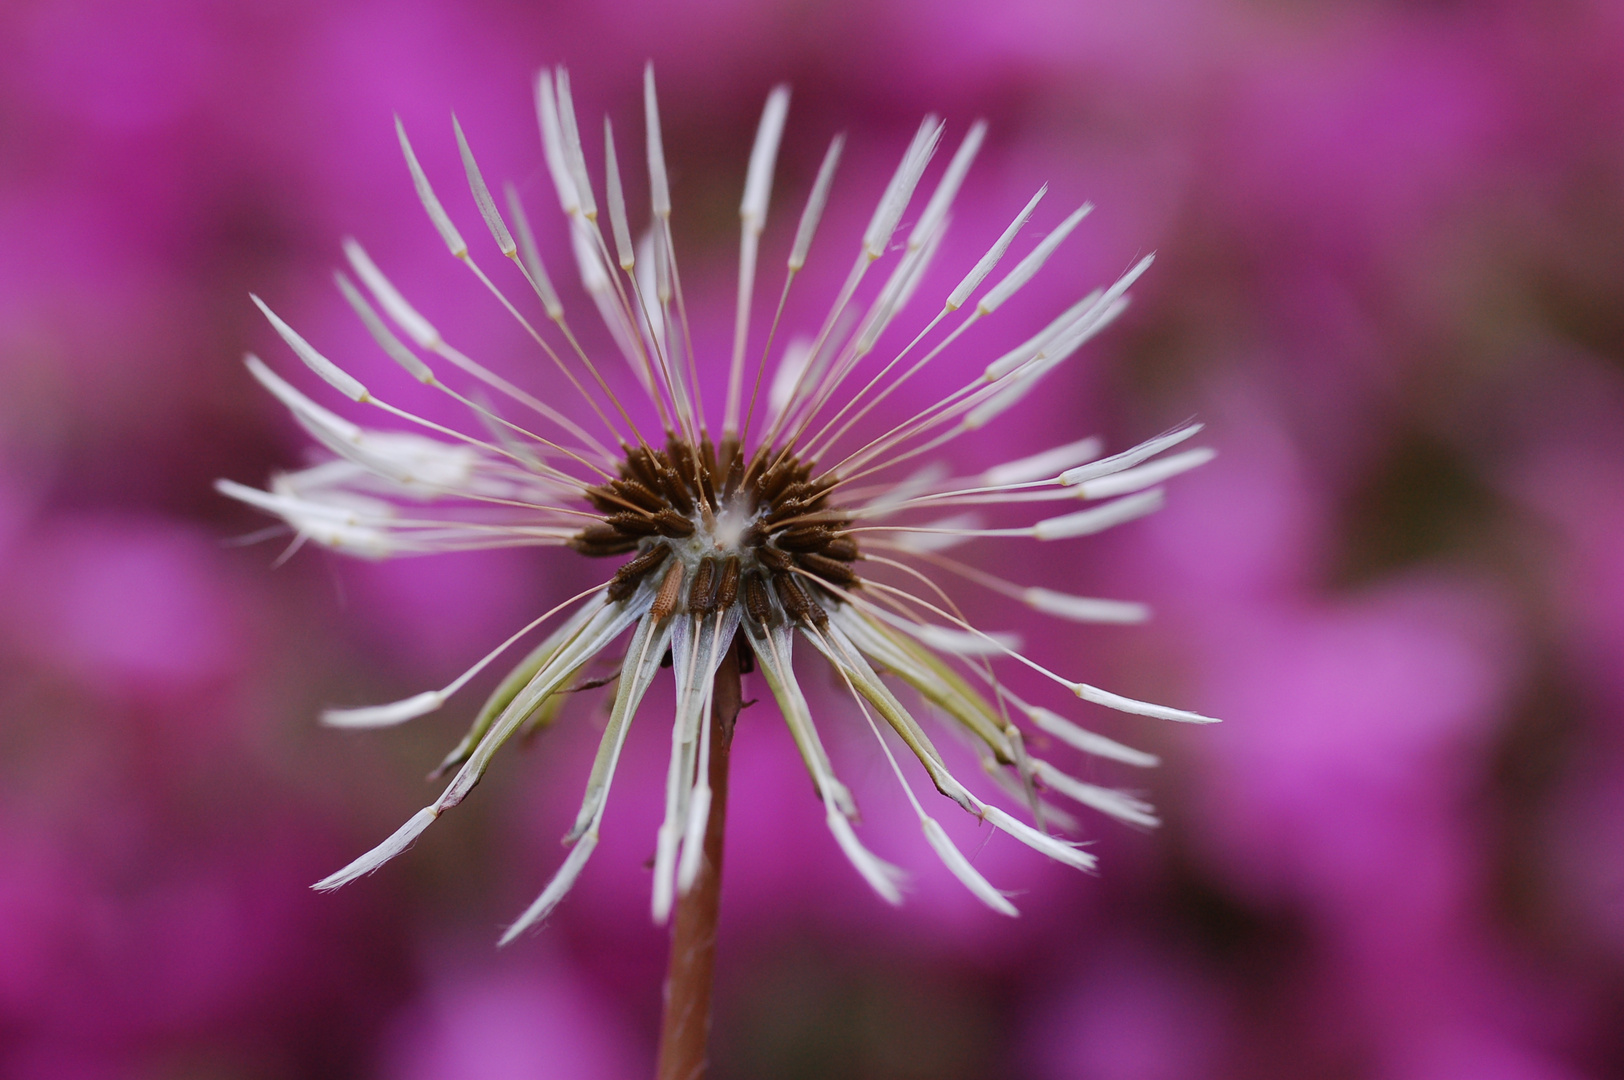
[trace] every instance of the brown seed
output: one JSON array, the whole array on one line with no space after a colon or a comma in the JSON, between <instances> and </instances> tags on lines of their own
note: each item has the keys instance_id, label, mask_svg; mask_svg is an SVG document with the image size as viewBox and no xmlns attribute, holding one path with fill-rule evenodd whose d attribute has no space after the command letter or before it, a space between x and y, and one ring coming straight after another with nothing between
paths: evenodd
<instances>
[{"instance_id":1,"label":"brown seed","mask_svg":"<svg viewBox=\"0 0 1624 1080\"><path fill-rule=\"evenodd\" d=\"M716 606L718 580L716 559L707 557L702 559L695 573L689 592L688 609L697 614L705 614L715 610Z\"/></svg>"},{"instance_id":2,"label":"brown seed","mask_svg":"<svg viewBox=\"0 0 1624 1080\"><path fill-rule=\"evenodd\" d=\"M752 571L744 580L745 607L747 612L754 622L763 626L768 625L772 614L772 610L766 586L758 572Z\"/></svg>"},{"instance_id":3,"label":"brown seed","mask_svg":"<svg viewBox=\"0 0 1624 1080\"><path fill-rule=\"evenodd\" d=\"M737 598L740 578L740 561L737 556L731 556L725 562L716 595L716 608L725 609L731 606Z\"/></svg>"},{"instance_id":4,"label":"brown seed","mask_svg":"<svg viewBox=\"0 0 1624 1080\"><path fill-rule=\"evenodd\" d=\"M745 477L745 461L736 443L732 440L724 440L722 457L726 464L726 476L723 486L723 498L729 497L738 490Z\"/></svg>"},{"instance_id":5,"label":"brown seed","mask_svg":"<svg viewBox=\"0 0 1624 1080\"><path fill-rule=\"evenodd\" d=\"M832 537L831 531L827 526L817 525L803 525L781 532L774 537L775 544L783 550L796 552L820 550Z\"/></svg>"},{"instance_id":6,"label":"brown seed","mask_svg":"<svg viewBox=\"0 0 1624 1080\"><path fill-rule=\"evenodd\" d=\"M643 446L639 446L627 451L623 472L630 479L636 479L652 491L658 487L658 476L651 451Z\"/></svg>"},{"instance_id":7,"label":"brown seed","mask_svg":"<svg viewBox=\"0 0 1624 1080\"><path fill-rule=\"evenodd\" d=\"M796 482L787 486L779 497L779 502L787 502L792 501L805 503L809 505L821 498L824 492L815 485L803 482Z\"/></svg>"},{"instance_id":8,"label":"brown seed","mask_svg":"<svg viewBox=\"0 0 1624 1080\"><path fill-rule=\"evenodd\" d=\"M642 513L625 512L610 515L605 522L621 532L637 536L653 535L660 530L653 518Z\"/></svg>"},{"instance_id":9,"label":"brown seed","mask_svg":"<svg viewBox=\"0 0 1624 1080\"><path fill-rule=\"evenodd\" d=\"M680 595L683 578L683 567L681 561L673 561L662 582L653 604L650 609L650 614L657 623L670 615L676 608Z\"/></svg>"},{"instance_id":10,"label":"brown seed","mask_svg":"<svg viewBox=\"0 0 1624 1080\"><path fill-rule=\"evenodd\" d=\"M818 630L822 631L826 629L829 621L827 613L821 605L815 600L809 599L809 618Z\"/></svg>"},{"instance_id":11,"label":"brown seed","mask_svg":"<svg viewBox=\"0 0 1624 1080\"><path fill-rule=\"evenodd\" d=\"M623 509L620 500L616 499L612 490L608 485L587 488L584 494L588 502L596 509L605 514L613 513Z\"/></svg>"},{"instance_id":12,"label":"brown seed","mask_svg":"<svg viewBox=\"0 0 1624 1080\"><path fill-rule=\"evenodd\" d=\"M670 504L683 514L691 513L693 509L692 496L686 483L673 467L662 463L658 473L659 482L658 490L665 495Z\"/></svg>"},{"instance_id":13,"label":"brown seed","mask_svg":"<svg viewBox=\"0 0 1624 1080\"><path fill-rule=\"evenodd\" d=\"M760 524L769 529L798 516L810 509L810 504L799 500L778 501L773 507L770 513L763 518Z\"/></svg>"},{"instance_id":14,"label":"brown seed","mask_svg":"<svg viewBox=\"0 0 1624 1080\"><path fill-rule=\"evenodd\" d=\"M829 558L814 552L796 553L795 561L806 570L825 581L847 588L858 586L860 579L848 563Z\"/></svg>"},{"instance_id":15,"label":"brown seed","mask_svg":"<svg viewBox=\"0 0 1624 1080\"><path fill-rule=\"evenodd\" d=\"M769 448L762 446L751 459L742 477L741 484L746 488L757 489L762 474L770 463ZM759 489L753 493L759 498Z\"/></svg>"},{"instance_id":16,"label":"brown seed","mask_svg":"<svg viewBox=\"0 0 1624 1080\"><path fill-rule=\"evenodd\" d=\"M680 538L692 535L695 530L693 522L688 518L670 509L665 509L654 515L653 520L658 531L663 535Z\"/></svg>"},{"instance_id":17,"label":"brown seed","mask_svg":"<svg viewBox=\"0 0 1624 1080\"><path fill-rule=\"evenodd\" d=\"M773 579L774 588L788 616L795 621L803 621L810 613L810 598L792 574L786 572L774 574Z\"/></svg>"},{"instance_id":18,"label":"brown seed","mask_svg":"<svg viewBox=\"0 0 1624 1080\"><path fill-rule=\"evenodd\" d=\"M658 494L639 481L635 480L621 479L612 482L607 486L623 499L647 511L656 512L666 505Z\"/></svg>"},{"instance_id":19,"label":"brown seed","mask_svg":"<svg viewBox=\"0 0 1624 1080\"><path fill-rule=\"evenodd\" d=\"M762 564L775 571L786 571L791 564L790 557L783 552L768 546L763 546L756 549L756 556Z\"/></svg>"},{"instance_id":20,"label":"brown seed","mask_svg":"<svg viewBox=\"0 0 1624 1080\"><path fill-rule=\"evenodd\" d=\"M848 562L855 561L861 557L856 541L851 536L836 536L824 545L820 553L827 557Z\"/></svg>"},{"instance_id":21,"label":"brown seed","mask_svg":"<svg viewBox=\"0 0 1624 1080\"><path fill-rule=\"evenodd\" d=\"M787 459L777 463L764 474L760 482L760 499L765 502L776 503L782 493L793 482L795 466L792 460Z\"/></svg>"},{"instance_id":22,"label":"brown seed","mask_svg":"<svg viewBox=\"0 0 1624 1080\"><path fill-rule=\"evenodd\" d=\"M612 601L619 601L631 596L644 576L663 562L669 554L670 548L663 543L657 543L621 567L614 576L606 590L608 598Z\"/></svg>"},{"instance_id":23,"label":"brown seed","mask_svg":"<svg viewBox=\"0 0 1624 1080\"><path fill-rule=\"evenodd\" d=\"M638 543L638 537L626 535L609 524L593 524L569 540L569 545L575 550L590 557L601 557L622 554L635 549Z\"/></svg>"},{"instance_id":24,"label":"brown seed","mask_svg":"<svg viewBox=\"0 0 1624 1080\"><path fill-rule=\"evenodd\" d=\"M774 575L773 583L780 600L790 617L798 621L808 621L821 630L828 625L827 613L807 589L790 573Z\"/></svg>"}]
</instances>

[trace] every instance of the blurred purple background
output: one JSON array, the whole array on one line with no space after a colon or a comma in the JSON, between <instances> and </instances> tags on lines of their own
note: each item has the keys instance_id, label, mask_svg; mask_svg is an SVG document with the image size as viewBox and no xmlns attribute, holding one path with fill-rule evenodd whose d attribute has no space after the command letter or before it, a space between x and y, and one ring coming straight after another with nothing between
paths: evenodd
<instances>
[{"instance_id":1,"label":"blurred purple background","mask_svg":"<svg viewBox=\"0 0 1624 1080\"><path fill-rule=\"evenodd\" d=\"M584 700L394 865L332 896L306 887L389 832L429 796L420 778L457 736L479 693L405 730L360 736L318 729L320 706L386 700L443 683L526 619L587 581L571 559L505 553L362 565L310 549L273 570L278 545L229 546L265 523L213 493L216 476L254 483L303 460L305 439L237 363L248 347L302 377L246 298L251 288L366 380L399 387L329 288L342 236L356 234L434 321L521 377L541 372L498 310L448 258L414 200L390 125L397 110L468 237L486 240L462 188L446 114L456 108L489 173L520 185L559 278L568 264L529 104L534 68L567 61L586 116L613 111L625 145L639 137L639 69L657 62L683 262L702 347L725 350L744 159L762 97L775 80L795 86L766 258L774 266L827 138L847 128L851 153L813 262L832 275L920 113L942 111L952 140L983 114L993 130L940 262L966 264L1038 184L1100 207L987 347L997 347L1152 248L1161 254L1129 315L1046 393L959 457L988 463L1098 431L1119 447L1196 414L1221 452L1148 521L1069 549L1044 582L1156 605L1151 625L1087 633L1047 626L1039 648L1091 682L1227 718L1196 730L1089 712L1083 720L1166 758L1153 776L1094 766L1104 783L1146 785L1168 822L1152 835L1090 820L1104 872L1087 879L1002 840L968 848L996 884L1023 891L1019 922L989 914L932 864L850 707L825 694L825 730L864 798L871 844L916 872L909 906L889 911L838 858L771 704L745 714L737 745L714 1049L717 1077L1542 1080L1624 1075L1624 5L1601 0L1054 3L650 4L82 3L11 1L0 14L0 854L0 1076L34 1078L613 1078L650 1073L666 938L645 913L667 733L657 692L632 738L599 855L547 928L501 953L493 940L554 869L602 717Z\"/></svg>"}]
</instances>

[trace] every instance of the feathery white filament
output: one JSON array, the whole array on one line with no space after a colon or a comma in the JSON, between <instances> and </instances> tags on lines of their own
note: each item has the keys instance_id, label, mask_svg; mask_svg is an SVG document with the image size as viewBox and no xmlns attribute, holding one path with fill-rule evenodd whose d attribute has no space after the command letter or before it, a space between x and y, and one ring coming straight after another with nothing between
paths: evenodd
<instances>
[{"instance_id":1,"label":"feathery white filament","mask_svg":"<svg viewBox=\"0 0 1624 1080\"><path fill-rule=\"evenodd\" d=\"M940 139L944 125L933 115L926 115L915 136L882 196L863 238L864 251L871 262L884 254L897 225Z\"/></svg>"},{"instance_id":2,"label":"feathery white filament","mask_svg":"<svg viewBox=\"0 0 1624 1080\"><path fill-rule=\"evenodd\" d=\"M578 840L561 867L539 897L504 932L498 940L498 947L504 947L513 942L528 929L546 918L571 889L597 845L599 838L597 832L590 832Z\"/></svg>"},{"instance_id":3,"label":"feathery white filament","mask_svg":"<svg viewBox=\"0 0 1624 1080\"><path fill-rule=\"evenodd\" d=\"M749 229L759 234L764 226L778 151L787 116L789 101L789 88L783 84L774 88L769 95L760 120L749 161L745 188L740 208L740 215Z\"/></svg>"},{"instance_id":4,"label":"feathery white filament","mask_svg":"<svg viewBox=\"0 0 1624 1080\"><path fill-rule=\"evenodd\" d=\"M1081 483L1078 487L1083 498L1091 499L1104 498L1137 491L1150 486L1160 484L1178 475L1205 464L1216 456L1216 451L1210 448L1201 447Z\"/></svg>"},{"instance_id":5,"label":"feathery white filament","mask_svg":"<svg viewBox=\"0 0 1624 1080\"><path fill-rule=\"evenodd\" d=\"M563 141L563 155L575 188L575 194L579 202L581 214L590 220L596 220L597 210L571 95L568 71L562 67L555 68L557 106Z\"/></svg>"},{"instance_id":6,"label":"feathery white filament","mask_svg":"<svg viewBox=\"0 0 1624 1080\"><path fill-rule=\"evenodd\" d=\"M1027 605L1039 611L1072 621L1084 623L1139 623L1149 618L1150 611L1146 604L1076 596L1037 587L1030 587L1022 591L1021 598Z\"/></svg>"},{"instance_id":7,"label":"feathery white filament","mask_svg":"<svg viewBox=\"0 0 1624 1080\"><path fill-rule=\"evenodd\" d=\"M1047 191L1046 183L1032 197L1006 228L1000 236L953 291L944 305L950 311L959 309L1001 259L1016 236L1027 221Z\"/></svg>"},{"instance_id":8,"label":"feathery white filament","mask_svg":"<svg viewBox=\"0 0 1624 1080\"><path fill-rule=\"evenodd\" d=\"M841 133L835 136L827 150L800 218L788 262L788 268L792 273L800 270L804 265L812 241L826 204L837 166L843 150L845 135Z\"/></svg>"},{"instance_id":9,"label":"feathery white filament","mask_svg":"<svg viewBox=\"0 0 1624 1080\"><path fill-rule=\"evenodd\" d=\"M342 246L352 267L383 310L419 347L432 350L443 342L439 332L408 303L403 296L383 274L358 242L352 238L347 238Z\"/></svg>"},{"instance_id":10,"label":"feathery white filament","mask_svg":"<svg viewBox=\"0 0 1624 1080\"><path fill-rule=\"evenodd\" d=\"M999 633L973 634L950 628L926 624L917 624L910 627L911 634L935 650L952 655L968 657L991 655L1020 649L1022 645L1020 637L1012 633Z\"/></svg>"},{"instance_id":11,"label":"feathery white filament","mask_svg":"<svg viewBox=\"0 0 1624 1080\"><path fill-rule=\"evenodd\" d=\"M358 403L370 401L370 395L362 384L318 352L302 337L280 318L256 295L250 294L251 299L271 323L277 332L307 366L337 390Z\"/></svg>"},{"instance_id":12,"label":"feathery white filament","mask_svg":"<svg viewBox=\"0 0 1624 1080\"><path fill-rule=\"evenodd\" d=\"M335 414L316 403L277 375L254 354L249 353L244 356L244 364L257 381L300 419L311 421L331 432L337 439L353 443L358 442L362 435L361 427Z\"/></svg>"},{"instance_id":13,"label":"feathery white filament","mask_svg":"<svg viewBox=\"0 0 1624 1080\"><path fill-rule=\"evenodd\" d=\"M432 382L434 378L431 369L393 334L351 281L342 271L334 271L334 278L342 293L372 337L388 356L419 381L426 383Z\"/></svg>"},{"instance_id":14,"label":"feathery white filament","mask_svg":"<svg viewBox=\"0 0 1624 1080\"><path fill-rule=\"evenodd\" d=\"M1164 503L1164 494L1159 488L1135 495L1128 496L1098 507L1040 521L1032 527L1031 535L1040 540L1055 540L1093 534L1159 510Z\"/></svg>"},{"instance_id":15,"label":"feathery white filament","mask_svg":"<svg viewBox=\"0 0 1624 1080\"><path fill-rule=\"evenodd\" d=\"M1199 433L1205 425L1199 423L1193 423L1146 441L1126 451L1065 471L1060 478L1062 483L1068 485L1079 485L1095 479L1123 471L1151 458Z\"/></svg>"},{"instance_id":16,"label":"feathery white filament","mask_svg":"<svg viewBox=\"0 0 1624 1080\"><path fill-rule=\"evenodd\" d=\"M1127 792L1086 783L1061 772L1045 761L1035 759L1036 774L1044 783L1072 800L1129 823L1151 828L1159 826L1161 822L1155 815L1151 806Z\"/></svg>"},{"instance_id":17,"label":"feathery white filament","mask_svg":"<svg viewBox=\"0 0 1624 1080\"><path fill-rule=\"evenodd\" d=\"M565 146L552 73L545 70L538 73L536 80L536 98L538 119L543 145L544 157L565 217L573 219L581 210L581 203Z\"/></svg>"},{"instance_id":18,"label":"feathery white filament","mask_svg":"<svg viewBox=\"0 0 1624 1080\"><path fill-rule=\"evenodd\" d=\"M670 195L655 85L653 65L651 61L644 66L644 89L646 148L649 175L652 212L659 218L669 218L671 211Z\"/></svg>"},{"instance_id":19,"label":"feathery white filament","mask_svg":"<svg viewBox=\"0 0 1624 1080\"><path fill-rule=\"evenodd\" d=\"M1045 351L1046 347L1079 322L1088 319L1097 306L1103 291L1095 289L1063 312L1037 333L987 366L982 378L987 382L994 382L1037 360Z\"/></svg>"},{"instance_id":20,"label":"feathery white filament","mask_svg":"<svg viewBox=\"0 0 1624 1080\"><path fill-rule=\"evenodd\" d=\"M1107 758L1138 767L1154 767L1160 764L1160 759L1155 755L1138 750L1082 728L1049 709L1016 702L1039 729L1080 751L1094 756Z\"/></svg>"},{"instance_id":21,"label":"feathery white filament","mask_svg":"<svg viewBox=\"0 0 1624 1080\"><path fill-rule=\"evenodd\" d=\"M985 314L994 311L1037 273L1057 247L1093 208L1091 203L1085 203L1071 214L1055 229L979 302L977 310Z\"/></svg>"},{"instance_id":22,"label":"feathery white filament","mask_svg":"<svg viewBox=\"0 0 1624 1080\"><path fill-rule=\"evenodd\" d=\"M779 144L787 116L789 89L781 84L770 93L760 120L747 174L745 189L740 208L741 232L738 289L733 348L729 370L723 428L726 435L737 434L742 391L744 356L747 344L760 235L764 227Z\"/></svg>"},{"instance_id":23,"label":"feathery white filament","mask_svg":"<svg viewBox=\"0 0 1624 1080\"><path fill-rule=\"evenodd\" d=\"M438 816L434 807L427 807L418 811L381 844L338 871L312 885L317 891L332 891L360 877L370 874L387 862L408 849Z\"/></svg>"},{"instance_id":24,"label":"feathery white filament","mask_svg":"<svg viewBox=\"0 0 1624 1080\"><path fill-rule=\"evenodd\" d=\"M955 153L909 237L907 243L908 249L918 249L942 224L984 140L987 129L986 121L978 120L971 128Z\"/></svg>"},{"instance_id":25,"label":"feathery white filament","mask_svg":"<svg viewBox=\"0 0 1624 1080\"><path fill-rule=\"evenodd\" d=\"M606 191L617 255L622 270L631 271L635 262L635 256L632 246L625 202L618 165L611 121L606 115L604 121L604 137L606 161Z\"/></svg>"},{"instance_id":26,"label":"feathery white filament","mask_svg":"<svg viewBox=\"0 0 1624 1080\"><path fill-rule=\"evenodd\" d=\"M1102 440L1094 435L1083 439L996 466L982 473L977 482L978 486L997 487L1018 485L1055 476L1061 471L1097 457L1103 448Z\"/></svg>"},{"instance_id":27,"label":"feathery white filament","mask_svg":"<svg viewBox=\"0 0 1624 1080\"><path fill-rule=\"evenodd\" d=\"M1071 682L1066 685L1080 698L1118 711L1178 722L1204 724L1218 722L1217 718L1210 717L1190 711L1177 709L1125 697L1079 682Z\"/></svg>"},{"instance_id":28,"label":"feathery white filament","mask_svg":"<svg viewBox=\"0 0 1624 1080\"><path fill-rule=\"evenodd\" d=\"M528 276L540 299L549 318L556 321L563 318L563 308L541 258L529 220L515 187L510 183L504 186L505 197L517 231L518 249Z\"/></svg>"},{"instance_id":29,"label":"feathery white filament","mask_svg":"<svg viewBox=\"0 0 1624 1080\"><path fill-rule=\"evenodd\" d=\"M398 139L412 178L416 192L431 221L454 257L463 258L469 253L466 243L446 213L431 186L413 150L401 120L397 114L395 122Z\"/></svg>"},{"instance_id":30,"label":"feathery white filament","mask_svg":"<svg viewBox=\"0 0 1624 1080\"><path fill-rule=\"evenodd\" d=\"M516 245L494 202L488 187L478 167L459 121L453 112L453 128L472 194L480 213L503 255L510 256L516 251Z\"/></svg>"}]
</instances>

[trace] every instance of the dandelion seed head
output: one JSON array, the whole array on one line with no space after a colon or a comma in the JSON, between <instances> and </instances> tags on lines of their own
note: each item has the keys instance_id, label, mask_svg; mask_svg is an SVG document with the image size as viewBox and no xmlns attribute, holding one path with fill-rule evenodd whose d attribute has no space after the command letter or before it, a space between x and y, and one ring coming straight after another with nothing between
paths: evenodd
<instances>
[{"instance_id":1,"label":"dandelion seed head","mask_svg":"<svg viewBox=\"0 0 1624 1080\"><path fill-rule=\"evenodd\" d=\"M798 216L770 212L780 143L790 130L790 89L768 93L740 199L740 273L723 400L705 402L682 283L656 84L651 66L642 81L649 206L629 204L611 119L604 121L603 222L565 69L540 73L535 88L541 158L555 188L582 289L620 356L588 352L572 321L581 315L549 279L519 191L504 184L504 218L459 118L449 133L495 253L525 290L512 300L431 185L404 124L395 119L407 176L440 242L535 344L543 376L511 382L462 350L424 318L353 239L342 246L359 285L340 272L335 282L378 346L412 378L466 410L469 424L442 425L392 404L387 388L365 386L253 297L289 350L353 405L387 414L390 427L373 428L334 414L250 356L247 367L332 457L271 479L263 490L223 479L217 489L283 521L297 539L369 559L504 547L563 547L604 567L597 584L541 614L448 685L384 705L327 710L326 723L349 728L399 725L444 707L475 675L530 635L543 634L475 714L469 732L439 765L448 787L384 842L316 885L330 890L381 868L466 797L508 739L556 721L584 667L628 635L609 714L561 868L503 940L548 917L592 856L626 733L664 665L677 684L663 820L657 839L650 913L660 922L695 879L708 806L709 704L713 676L732 649L755 662L803 758L835 845L883 901L901 903L901 871L863 845L853 794L837 777L793 664L797 642L826 658L903 786L926 843L955 879L997 913L1016 909L957 849L914 791L920 779L987 826L1076 869L1093 870L1095 858L1047 828L1076 820L1038 798L1050 792L1132 826L1154 827L1154 810L1131 793L1080 780L1027 747L1017 719L1072 750L1142 769L1158 759L1093 732L1010 688L1016 677L1053 696L1158 719L1202 723L1211 718L1110 692L1044 666L1024 652L1020 637L971 625L938 579L944 573L1064 621L1134 623L1150 616L1144 605L1018 582L943 553L971 540L1070 542L1159 510L1169 482L1213 457L1201 447L1161 456L1201 430L1193 423L1106 458L1098 439L1083 438L957 477L928 456L1007 413L1121 313L1148 257L1071 305L1020 347L990 359L974 332L1060 254L1093 208L1086 202L1030 244L1020 238L1049 187L1040 187L946 296L929 297L923 322L898 333L950 226L952 205L989 133L984 121L971 126L934 182L927 179L947 122L925 116L860 236L843 238L851 268L819 326L779 327L792 285L822 239L816 237L845 143L836 135ZM980 797L955 776L919 715L968 740L1036 825ZM890 395L948 350L972 354L977 375L911 415L896 409ZM765 230L781 219L795 224L775 313L762 331L755 288ZM605 368L624 362L645 402L623 401ZM1000 505L1031 523L988 528L980 509ZM983 283L1012 249L1015 266L983 293ZM1038 502L1093 503L1060 513ZM857 438L874 417L882 433Z\"/></svg>"}]
</instances>

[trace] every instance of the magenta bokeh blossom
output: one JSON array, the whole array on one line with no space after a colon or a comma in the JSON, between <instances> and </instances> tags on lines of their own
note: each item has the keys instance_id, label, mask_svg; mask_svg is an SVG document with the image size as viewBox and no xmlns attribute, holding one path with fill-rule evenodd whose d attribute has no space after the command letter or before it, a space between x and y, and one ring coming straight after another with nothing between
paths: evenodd
<instances>
[{"instance_id":1,"label":"magenta bokeh blossom","mask_svg":"<svg viewBox=\"0 0 1624 1080\"><path fill-rule=\"evenodd\" d=\"M830 136L850 130L823 236L859 234L921 112L939 109L956 132L984 114L992 133L960 197L939 265L968 264L1040 183L1101 207L1011 306L1011 327L1031 325L1154 249L1159 259L1117 327L995 434L1004 459L1098 432L1114 447L1198 416L1224 459L1183 479L1167 509L1062 567L1030 558L1025 580L1061 591L1147 600L1155 617L1138 628L1060 628L989 598L966 613L1143 699L1198 704L1227 722L1199 733L1090 718L1164 763L1134 775L1165 822L1158 831L1089 830L1106 873L1088 878L966 826L952 835L988 881L1021 888L1019 921L992 916L933 859L867 732L846 743L849 697L809 664L802 680L865 819L864 840L918 884L897 911L858 888L818 888L850 872L812 808L804 767L767 701L745 710L738 729L715 1073L724 1076L1606 1077L1624 1068L1616 1010L1624 980L1624 739L1617 530L1624 371L1624 8L1614 0L1433 5L1156 0L1139 4L836 3L275 5L19 0L0 18L0 726L0 925L0 1073L22 1077L412 1075L476 1046L487 1076L536 1068L534 1032L486 1037L482 1018L575 1001L556 1059L615 1075L646 1070L664 941L646 917L670 740L630 735L599 853L537 941L493 955L489 942L558 864L600 717L589 707L491 771L480 792L374 887L318 898L305 888L418 808L456 718L379 738L323 732L308 720L323 707L393 699L448 681L544 600L594 585L575 561L508 550L373 565L231 544L266 524L207 488L303 465L306 437L246 381L234 357L281 347L245 298L250 288L370 386L396 380L326 276L352 233L432 319L517 374L526 344L472 279L458 284L402 177L391 113L426 141L456 108L488 174L512 178L533 209L552 197L525 85L539 67L568 62L586 115L636 118L644 60L658 68L695 340L728 354L746 149L770 85L793 84L795 137L784 140L777 189L798 208ZM811 260L786 325L814 323L845 267ZM423 164L446 199L465 179L439 142ZM962 376L1022 339L1015 331L945 372ZM568 232L536 213L543 252L568 252ZM765 240L787 252L794 209ZM1081 778L1121 786L1125 770L1107 766ZM452 419L426 396L401 405Z\"/></svg>"}]
</instances>

